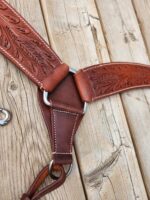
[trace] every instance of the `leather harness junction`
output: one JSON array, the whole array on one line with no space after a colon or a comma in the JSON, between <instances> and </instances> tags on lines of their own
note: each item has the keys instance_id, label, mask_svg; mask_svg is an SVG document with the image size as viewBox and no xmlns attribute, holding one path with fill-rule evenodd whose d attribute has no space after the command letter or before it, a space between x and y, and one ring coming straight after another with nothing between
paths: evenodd
<instances>
[{"instance_id":1,"label":"leather harness junction","mask_svg":"<svg viewBox=\"0 0 150 200\"><path fill-rule=\"evenodd\" d=\"M61 61L61 60L45 41L41 37L17 11L13 8L4 0L0 0L0 52L20 69L38 86L38 94L39 104L49 133L52 152L52 160L49 165L45 166L37 176L37 177L27 192L22 195L21 200L38 200L46 194L54 190L63 184L67 176L71 172L72 162L72 148L75 134L83 117L86 112L87 104L96 100L124 91L135 88L148 87L150 86L150 67L146 65L134 63L127 63L123 62L99 64L82 69L77 72ZM38 190L45 178L50 175L53 181L49 185L42 189ZM7 114L4 123L0 125L5 125L10 119L9 111L0 110L0 112ZM64 165L68 166L66 171L64 168Z\"/></svg>"}]
</instances>

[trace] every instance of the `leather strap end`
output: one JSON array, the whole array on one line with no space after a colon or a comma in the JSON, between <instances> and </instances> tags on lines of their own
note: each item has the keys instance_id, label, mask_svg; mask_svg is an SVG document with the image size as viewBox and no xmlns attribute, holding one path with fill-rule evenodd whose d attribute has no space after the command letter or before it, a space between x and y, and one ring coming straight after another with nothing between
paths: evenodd
<instances>
[{"instance_id":1,"label":"leather strap end","mask_svg":"<svg viewBox=\"0 0 150 200\"><path fill-rule=\"evenodd\" d=\"M84 102L92 102L92 97L94 96L91 85L90 86L90 82L89 82L87 77L83 70L79 70L74 76L75 78L76 84L80 94L81 98Z\"/></svg>"},{"instance_id":2,"label":"leather strap end","mask_svg":"<svg viewBox=\"0 0 150 200\"><path fill-rule=\"evenodd\" d=\"M49 166L44 167L41 171L37 176L33 183L30 187L27 193L24 193L22 197L21 196L21 200L38 200L42 197L48 193L49 193L61 186L65 181L66 177L66 174L63 167L61 165L56 168L55 166L55 170L60 172L60 177L56 180L52 180L54 181L40 190L39 189L39 188L45 180L48 175L49 177Z\"/></svg>"},{"instance_id":3,"label":"leather strap end","mask_svg":"<svg viewBox=\"0 0 150 200\"><path fill-rule=\"evenodd\" d=\"M65 165L73 163L72 162L72 153L70 154L65 154L53 153L53 155L52 159L54 160L54 164L59 164L62 165L60 164Z\"/></svg>"},{"instance_id":4,"label":"leather strap end","mask_svg":"<svg viewBox=\"0 0 150 200\"><path fill-rule=\"evenodd\" d=\"M52 73L42 81L42 89L43 89L48 92L54 91L53 90L67 75L69 71L69 66L65 64L62 64L60 65L56 68L54 69L53 73Z\"/></svg>"}]
</instances>

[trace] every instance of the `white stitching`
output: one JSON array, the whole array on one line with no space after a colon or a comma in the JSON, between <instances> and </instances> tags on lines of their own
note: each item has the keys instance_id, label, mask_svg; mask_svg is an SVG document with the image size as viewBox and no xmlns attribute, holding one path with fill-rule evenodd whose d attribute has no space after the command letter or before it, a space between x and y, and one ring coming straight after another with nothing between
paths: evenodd
<instances>
[{"instance_id":1,"label":"white stitching","mask_svg":"<svg viewBox=\"0 0 150 200\"><path fill-rule=\"evenodd\" d=\"M62 104L63 108L61 109L66 109L67 110L66 113L68 113L75 114L73 113L83 114L83 112L78 110L78 109L75 108L74 111L72 107L72 106ZM52 102L50 103L54 106L53 107L57 108L57 104L61 103L58 101L56 101L56 104L52 104ZM72 112L67 111L69 110L73 110ZM59 109L60 113L62 110ZM63 112L65 112L64 110Z\"/></svg>"},{"instance_id":2,"label":"white stitching","mask_svg":"<svg viewBox=\"0 0 150 200\"><path fill-rule=\"evenodd\" d=\"M138 66L136 67L140 67L140 66L144 68L149 69L149 67L147 65L138 63L123 62L112 62L110 63L104 63L98 64L94 66L86 67L88 68L83 69L83 72L85 72L95 69L100 68L111 65L123 65L121 64L125 65L129 65L134 67ZM92 97L92 101L99 99L100 98L107 97L111 94L107 95L102 95L96 96L95 92L94 90L95 97ZM119 93L120 91L124 91L126 90L121 90L117 92L112 92L111 95L113 95ZM92 86L91 88L93 89Z\"/></svg>"},{"instance_id":3,"label":"white stitching","mask_svg":"<svg viewBox=\"0 0 150 200\"><path fill-rule=\"evenodd\" d=\"M54 149L57 153L57 149L56 136L56 122L55 118L56 120L56 116L53 109L52 111L53 117L54 127L53 125L54 131Z\"/></svg>"},{"instance_id":4,"label":"white stitching","mask_svg":"<svg viewBox=\"0 0 150 200\"><path fill-rule=\"evenodd\" d=\"M58 112L63 113L74 115L75 115L76 117L77 113L69 112L70 111L65 111L57 109L53 109L57 112L58 110Z\"/></svg>"},{"instance_id":5,"label":"white stitching","mask_svg":"<svg viewBox=\"0 0 150 200\"><path fill-rule=\"evenodd\" d=\"M51 53L55 55L61 63L62 63L62 62L55 52L51 49L41 36L29 25L27 21L26 21L22 18L21 17L19 14L20 13L15 12L13 9L7 2L3 1L4 4L9 7L10 10L17 15L22 22L27 26L28 26L28 28L32 30L35 34L41 41L43 45L47 45L46 46L51 52ZM0 46L1 51L8 55L11 59L17 63L23 71L27 73L33 80L39 84L40 88L43 88L43 85L41 81L40 81L29 71L13 57L11 57L13 56L6 51L6 50L1 47Z\"/></svg>"},{"instance_id":6,"label":"white stitching","mask_svg":"<svg viewBox=\"0 0 150 200\"><path fill-rule=\"evenodd\" d=\"M96 69L103 66L109 65L110 63L103 63L99 64L96 64L98 65L88 67L82 70L85 72L88 71L92 69L92 70L95 69ZM117 62L116 64L118 64ZM112 64L113 63L111 63L111 64ZM115 63L114 62L114 64L115 64Z\"/></svg>"},{"instance_id":7,"label":"white stitching","mask_svg":"<svg viewBox=\"0 0 150 200\"><path fill-rule=\"evenodd\" d=\"M119 65L123 64L137 66L135 65L141 66L145 68L150 68L146 66L148 65L136 63L124 62L112 62L110 63L102 63L98 64L85 68L83 68L84 73L85 72L88 71L92 69L92 70L95 69L96 69L100 67L112 65Z\"/></svg>"},{"instance_id":8,"label":"white stitching","mask_svg":"<svg viewBox=\"0 0 150 200\"><path fill-rule=\"evenodd\" d=\"M32 80L34 80L41 86L39 87L44 87L42 86L42 82L41 82L35 77L30 73L32 72L30 72L25 68L13 57L5 50L0 46L1 52L2 50L5 54L9 55L7 56L9 57L19 65L21 69L25 72L30 76L34 79Z\"/></svg>"},{"instance_id":9,"label":"white stitching","mask_svg":"<svg viewBox=\"0 0 150 200\"><path fill-rule=\"evenodd\" d=\"M76 117L73 129L70 142L70 152L72 152L72 150L73 138L75 131L75 130L77 123L78 115L77 113Z\"/></svg>"},{"instance_id":10,"label":"white stitching","mask_svg":"<svg viewBox=\"0 0 150 200\"><path fill-rule=\"evenodd\" d=\"M3 1L3 3L9 7L12 12L16 14L23 23L27 26L28 26L28 28L32 30L41 41L42 39L42 42L45 46L46 44L46 46L51 52L51 53L55 55L61 63L62 65L62 62L55 52L51 49L41 36L40 37L39 33L36 32L34 28L33 30L33 28L25 19L21 17L19 13L12 8L7 2Z\"/></svg>"},{"instance_id":11,"label":"white stitching","mask_svg":"<svg viewBox=\"0 0 150 200\"><path fill-rule=\"evenodd\" d=\"M61 110L55 109L52 111L63 113L70 114L76 116L76 117L73 129L70 140L69 149L71 155L72 149L73 136L74 134L75 130L77 122L77 121L79 114L74 113L70 112L63 111ZM57 152L56 136L56 119L55 121L56 115L53 113L55 112L52 112L54 117L53 120L54 118L54 144L55 152ZM69 154L67 152L63 154Z\"/></svg>"},{"instance_id":12,"label":"white stitching","mask_svg":"<svg viewBox=\"0 0 150 200\"><path fill-rule=\"evenodd\" d=\"M64 153L58 152L54 151L56 152L52 152L52 154L62 154L63 156L63 154L67 155L67 154L71 155L73 153Z\"/></svg>"}]
</instances>

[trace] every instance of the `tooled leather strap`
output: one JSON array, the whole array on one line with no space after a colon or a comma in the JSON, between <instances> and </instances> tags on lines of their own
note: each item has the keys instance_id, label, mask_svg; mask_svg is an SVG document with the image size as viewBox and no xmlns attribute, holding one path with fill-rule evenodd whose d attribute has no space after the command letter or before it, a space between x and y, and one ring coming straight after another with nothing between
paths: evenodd
<instances>
[{"instance_id":1,"label":"tooled leather strap","mask_svg":"<svg viewBox=\"0 0 150 200\"><path fill-rule=\"evenodd\" d=\"M36 200L44 195L60 186L65 180L66 175L64 171L63 164L72 164L72 149L74 136L84 114L84 102L89 102L126 90L139 87L146 87L150 86L150 68L146 65L127 63L115 63L101 64L89 67L79 71L75 74L69 71L68 66L62 62L54 52L31 26L4 0L0 0L0 52L2 53L14 63L34 82L38 85L39 89L38 94L40 106L48 129L51 140L52 154L53 164L51 169L55 171L59 170L61 173L59 178L54 182L37 193L36 191L48 175L49 173L48 166L42 170L28 191L22 196L22 200ZM40 90L53 91L49 96L48 99L50 106L45 105L43 101L43 92Z\"/></svg>"},{"instance_id":2,"label":"tooled leather strap","mask_svg":"<svg viewBox=\"0 0 150 200\"><path fill-rule=\"evenodd\" d=\"M20 69L35 83L41 88L49 92L53 90L56 86L67 74L69 69L67 65L63 63L60 59L41 37L25 20L25 19L4 0L0 0L0 52L3 54L9 59Z\"/></svg>"},{"instance_id":3,"label":"tooled leather strap","mask_svg":"<svg viewBox=\"0 0 150 200\"><path fill-rule=\"evenodd\" d=\"M73 142L73 137L83 116L83 112L84 102L91 102L108 96L128 90L136 88L146 87L150 87L150 66L136 63L116 62L118 63L108 63L100 64L92 66L79 70L77 73L68 75L55 90L49 97L49 100L53 106L49 107L50 113L47 109L43 102L42 98L42 94L39 92L41 108L42 108L44 117L50 134L54 162L57 164L67 164L71 163L72 159L72 153L71 149ZM76 103L73 102L76 101Z\"/></svg>"},{"instance_id":4,"label":"tooled leather strap","mask_svg":"<svg viewBox=\"0 0 150 200\"><path fill-rule=\"evenodd\" d=\"M108 96L121 92L135 88L150 87L150 66L142 64L136 63L118 62L116 63L108 63L100 64L89 67L83 69L78 71L75 75L75 78L77 86L81 96L82 100L87 102L91 102L102 98Z\"/></svg>"},{"instance_id":5,"label":"tooled leather strap","mask_svg":"<svg viewBox=\"0 0 150 200\"><path fill-rule=\"evenodd\" d=\"M15 9L4 0L0 0L0 52L4 55L11 61L29 77L41 90L45 90L50 92L68 75L69 67L65 64L60 59L41 37L28 23ZM61 173L61 176L51 185L46 187L37 194L36 191L45 178L49 173L47 168L43 169L27 193L27 195L24 195L23 199L38 199L45 194L57 188L64 182L65 178L65 173L63 169L62 165L59 165ZM56 166L57 165L53 165L52 167L53 171Z\"/></svg>"}]
</instances>

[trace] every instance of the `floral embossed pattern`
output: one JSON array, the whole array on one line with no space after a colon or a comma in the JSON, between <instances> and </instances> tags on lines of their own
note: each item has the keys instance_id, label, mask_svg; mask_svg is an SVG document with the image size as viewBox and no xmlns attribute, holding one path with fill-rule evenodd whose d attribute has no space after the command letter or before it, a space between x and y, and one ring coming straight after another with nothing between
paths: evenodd
<instances>
[{"instance_id":1,"label":"floral embossed pattern","mask_svg":"<svg viewBox=\"0 0 150 200\"><path fill-rule=\"evenodd\" d=\"M88 69L88 67L85 71L89 81L89 83L93 92L94 99L97 99L103 97L122 91L129 89L141 87L145 87L150 86L150 68L147 66L138 64L124 63L109 63L111 64L106 64L94 66Z\"/></svg>"},{"instance_id":2,"label":"floral embossed pattern","mask_svg":"<svg viewBox=\"0 0 150 200\"><path fill-rule=\"evenodd\" d=\"M8 5L5 1L1 1L0 4L0 52L4 54L6 56L20 68L35 82L39 84L43 79L53 71L53 69L61 63L60 59L59 59L55 54L47 45L42 39L31 27L19 14L14 11L12 7Z\"/></svg>"}]
</instances>

